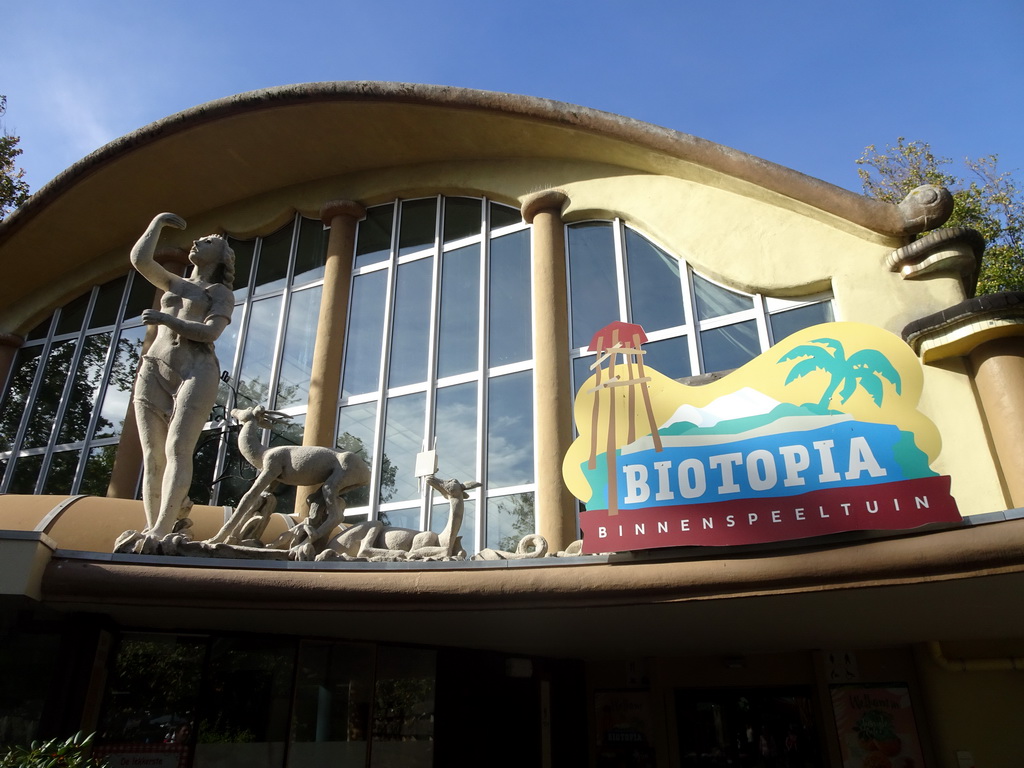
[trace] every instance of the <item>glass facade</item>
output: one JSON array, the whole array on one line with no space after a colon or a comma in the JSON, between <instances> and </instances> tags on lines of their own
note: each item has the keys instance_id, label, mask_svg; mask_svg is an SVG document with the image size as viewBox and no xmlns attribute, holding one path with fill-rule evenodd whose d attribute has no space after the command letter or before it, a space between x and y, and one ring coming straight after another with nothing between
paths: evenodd
<instances>
[{"instance_id":1,"label":"glass facade","mask_svg":"<svg viewBox=\"0 0 1024 768\"><path fill-rule=\"evenodd\" d=\"M746 294L725 287L696 273L684 260L670 254L620 220L573 223L567 226L567 247L573 377L576 387L588 377L594 354L587 350L595 333L615 320L642 325L649 340L644 346L646 363L665 375L678 379L704 373L726 371L739 367L796 330L834 319L829 293L793 300Z\"/></svg>"},{"instance_id":2,"label":"glass facade","mask_svg":"<svg viewBox=\"0 0 1024 768\"><path fill-rule=\"evenodd\" d=\"M436 652L424 649L272 636L125 634L120 639L109 675L97 738L97 753L112 758L112 764L141 757L152 761L158 755L176 754L184 764L222 768L301 768L307 766L433 766L436 669Z\"/></svg>"},{"instance_id":3,"label":"glass facade","mask_svg":"<svg viewBox=\"0 0 1024 768\"><path fill-rule=\"evenodd\" d=\"M513 494L531 495L534 491L530 234L517 209L477 198L439 197L400 201L371 208L358 227L338 422L338 446L362 454L374 469L370 488L350 495L348 515L383 519L392 525L440 531L447 520L448 506L431 504L432 493L415 477L416 455L435 449L439 476L481 481L486 491L472 491L461 532L463 548L472 553L490 544L503 524L489 500ZM534 530L531 502L528 529Z\"/></svg>"},{"instance_id":4,"label":"glass facade","mask_svg":"<svg viewBox=\"0 0 1024 768\"><path fill-rule=\"evenodd\" d=\"M466 502L461 544L471 554L483 548L512 549L521 537L535 530L535 499L531 255L530 230L517 209L482 198L435 196L369 207L356 232L348 315L331 321L346 324L336 446L360 453L372 467L371 485L348 493L348 520L378 519L404 527L442 531L449 511L415 475L418 454L436 449L438 475L482 483ZM32 331L18 352L0 410L0 490L11 493L106 494L146 330L138 316L155 298L154 288L134 273L94 288L63 307ZM834 319L829 295L793 300L740 293L695 273L691 267L621 221L580 221L566 226L570 345L575 382L585 379L593 356L586 350L594 333L615 319L642 325L648 336L646 362L673 378L736 368L794 330ZM235 305L232 321L215 345L223 373L220 394L197 450L191 498L197 503L235 505L257 473L239 454L228 410L262 404L292 417L264 436L265 445L302 444L329 235L320 221L298 216L274 232L251 240L228 239L236 254ZM296 489L283 488L277 511L291 511Z\"/></svg>"}]
</instances>

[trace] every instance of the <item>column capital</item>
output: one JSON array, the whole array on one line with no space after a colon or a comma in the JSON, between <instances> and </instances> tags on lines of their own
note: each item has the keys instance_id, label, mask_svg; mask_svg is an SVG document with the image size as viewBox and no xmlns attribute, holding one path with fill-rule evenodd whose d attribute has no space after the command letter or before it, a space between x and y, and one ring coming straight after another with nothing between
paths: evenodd
<instances>
[{"instance_id":1,"label":"column capital","mask_svg":"<svg viewBox=\"0 0 1024 768\"><path fill-rule=\"evenodd\" d=\"M5 347L10 347L16 349L20 348L24 342L24 338L20 335L9 333L0 333L0 346Z\"/></svg>"},{"instance_id":2,"label":"column capital","mask_svg":"<svg viewBox=\"0 0 1024 768\"><path fill-rule=\"evenodd\" d=\"M542 211L549 210L557 210L559 218L570 197L561 189L550 189L527 195L522 204L521 209L523 219L531 225L536 215Z\"/></svg>"},{"instance_id":3,"label":"column capital","mask_svg":"<svg viewBox=\"0 0 1024 768\"><path fill-rule=\"evenodd\" d=\"M326 203L322 206L320 212L321 220L325 226L331 226L332 221L339 216L347 216L359 221L364 218L366 214L366 210L364 206L354 201L348 200L334 200Z\"/></svg>"}]
</instances>

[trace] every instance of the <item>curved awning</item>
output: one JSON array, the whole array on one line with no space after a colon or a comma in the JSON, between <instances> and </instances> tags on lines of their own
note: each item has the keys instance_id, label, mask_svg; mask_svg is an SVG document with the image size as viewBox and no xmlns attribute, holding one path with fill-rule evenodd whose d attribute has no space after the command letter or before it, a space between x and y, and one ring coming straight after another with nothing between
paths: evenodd
<instances>
[{"instance_id":1,"label":"curved awning","mask_svg":"<svg viewBox=\"0 0 1024 768\"><path fill-rule=\"evenodd\" d=\"M0 307L45 287L54 274L69 271L115 248L128 246L157 211L172 210L185 218L300 183L377 169L441 162L531 158L595 161L641 172L692 176L742 193L763 190L887 236L903 236L909 228L898 206L876 201L757 158L696 137L608 113L538 98L449 87L369 82L326 82L280 87L241 94L185 110L111 142L63 172L0 225L0 252L9 269L16 264L19 279L0 284Z\"/></svg>"}]
</instances>

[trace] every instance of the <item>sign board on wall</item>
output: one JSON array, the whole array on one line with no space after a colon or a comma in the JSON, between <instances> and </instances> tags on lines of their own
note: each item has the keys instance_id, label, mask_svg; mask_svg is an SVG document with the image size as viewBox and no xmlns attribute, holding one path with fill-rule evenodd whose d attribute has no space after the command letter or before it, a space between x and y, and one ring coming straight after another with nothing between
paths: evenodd
<instances>
[{"instance_id":1,"label":"sign board on wall","mask_svg":"<svg viewBox=\"0 0 1024 768\"><path fill-rule=\"evenodd\" d=\"M769 542L856 530L911 528L930 523L960 521L948 478L930 469L942 446L937 429L917 408L924 376L916 356L901 339L876 327L854 323L828 323L799 331L724 378L702 386L685 386L642 364L645 336L639 326L615 322L596 334L591 346L597 354L591 378L580 388L574 408L579 436L565 456L562 474L570 490L587 506L581 517L585 553L693 545L732 545Z\"/></svg>"},{"instance_id":2,"label":"sign board on wall","mask_svg":"<svg viewBox=\"0 0 1024 768\"><path fill-rule=\"evenodd\" d=\"M833 708L844 768L885 768L889 766L923 766L924 762L908 688L901 684L885 686L857 685L833 686L831 690Z\"/></svg>"}]
</instances>

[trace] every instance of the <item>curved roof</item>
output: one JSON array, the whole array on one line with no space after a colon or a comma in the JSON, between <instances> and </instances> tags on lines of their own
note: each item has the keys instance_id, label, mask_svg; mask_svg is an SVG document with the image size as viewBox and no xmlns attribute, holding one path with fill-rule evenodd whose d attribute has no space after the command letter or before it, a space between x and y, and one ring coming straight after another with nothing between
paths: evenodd
<instances>
[{"instance_id":1,"label":"curved roof","mask_svg":"<svg viewBox=\"0 0 1024 768\"><path fill-rule=\"evenodd\" d=\"M64 171L0 225L0 245L6 265L18 264L19 280L0 284L0 307L44 288L55 271L71 270L133 240L156 211L171 210L188 217L295 184L378 168L446 161L533 158L596 160L643 172L674 174L695 172L742 193L761 188L882 234L903 236L908 228L900 209L699 138L616 115L544 99L450 87L372 82L326 82L279 87L245 93L204 104L171 116L111 142Z\"/></svg>"}]
</instances>

